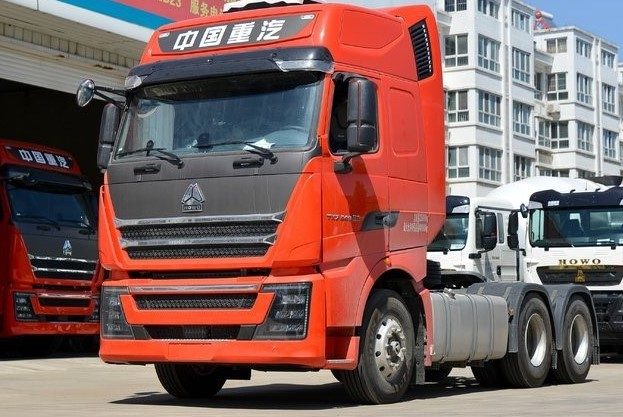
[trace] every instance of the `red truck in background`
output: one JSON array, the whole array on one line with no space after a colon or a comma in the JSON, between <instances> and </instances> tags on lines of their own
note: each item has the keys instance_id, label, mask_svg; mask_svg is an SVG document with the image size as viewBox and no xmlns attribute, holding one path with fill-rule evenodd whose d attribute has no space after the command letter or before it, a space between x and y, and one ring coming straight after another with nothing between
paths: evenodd
<instances>
[{"instance_id":1,"label":"red truck in background","mask_svg":"<svg viewBox=\"0 0 623 417\"><path fill-rule=\"evenodd\" d=\"M588 362L573 368L573 356L557 354L573 350L561 335L576 316L565 313L571 295L590 298L585 289L566 287L551 295L544 286L521 283L471 283L467 287L443 280L437 263L427 261L427 246L441 228L445 217L444 99L439 35L434 15L427 5L414 5L377 9L304 0L229 3L223 15L169 24L155 31L138 66L129 71L124 90L97 87L91 79L78 86L77 104L84 107L95 95L108 100L102 119L97 165L106 172L100 194L99 236L100 262L110 275L103 283L100 358L112 364L153 364L162 386L176 397L211 397L230 379L249 379L253 370L311 371L329 369L357 403L386 403L400 400L409 386L444 377L454 366L471 366L481 384L539 387L554 367L583 381L595 355L594 339L586 340Z\"/></svg>"},{"instance_id":2,"label":"red truck in background","mask_svg":"<svg viewBox=\"0 0 623 417\"><path fill-rule=\"evenodd\" d=\"M36 144L0 139L0 173L2 180L0 188L0 339L17 343L17 347L26 355L50 353L65 336L80 336L96 338L99 332L99 311L100 275L98 265L96 222L96 201L89 181L82 175L75 159L67 152Z\"/></svg>"}]
</instances>

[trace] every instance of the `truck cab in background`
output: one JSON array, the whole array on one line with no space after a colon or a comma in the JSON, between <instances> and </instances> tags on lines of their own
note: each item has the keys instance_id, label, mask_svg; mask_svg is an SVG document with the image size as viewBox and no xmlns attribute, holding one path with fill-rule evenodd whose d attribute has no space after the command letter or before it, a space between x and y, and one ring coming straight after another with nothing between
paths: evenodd
<instances>
[{"instance_id":1,"label":"truck cab in background","mask_svg":"<svg viewBox=\"0 0 623 417\"><path fill-rule=\"evenodd\" d=\"M45 354L54 349L64 336L79 337L97 337L99 332L99 300L101 279L98 263L96 223L97 213L96 200L88 180L81 174L78 164L70 154L64 151L30 143L0 139L0 256L0 338L17 342L17 348L27 355Z\"/></svg>"},{"instance_id":2,"label":"truck cab in background","mask_svg":"<svg viewBox=\"0 0 623 417\"><path fill-rule=\"evenodd\" d=\"M571 192L555 188L539 191L531 195L525 212L527 223L527 229L519 248L525 255L526 280L550 285L565 284L585 285L591 293L596 312L601 350L623 352L623 187L619 186L621 177L614 186L611 182L599 183L605 178L595 178L596 186L592 189L577 189Z\"/></svg>"}]
</instances>

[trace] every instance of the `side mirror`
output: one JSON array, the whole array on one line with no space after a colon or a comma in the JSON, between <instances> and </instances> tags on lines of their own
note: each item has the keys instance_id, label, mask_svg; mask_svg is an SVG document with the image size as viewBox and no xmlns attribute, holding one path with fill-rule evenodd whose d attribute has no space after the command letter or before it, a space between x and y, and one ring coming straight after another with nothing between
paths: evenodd
<instances>
[{"instance_id":1,"label":"side mirror","mask_svg":"<svg viewBox=\"0 0 623 417\"><path fill-rule=\"evenodd\" d=\"M360 78L354 78L349 82L348 91L348 104L347 117L348 125L346 134L347 136L348 151L363 153L369 152L376 148L378 143L377 120L378 117L376 85L371 81Z\"/></svg>"},{"instance_id":2,"label":"side mirror","mask_svg":"<svg viewBox=\"0 0 623 417\"><path fill-rule=\"evenodd\" d=\"M121 112L117 106L109 103L105 105L102 115L100 127L98 148L97 155L97 165L100 170L105 170L108 166L119 124Z\"/></svg>"},{"instance_id":3,"label":"side mirror","mask_svg":"<svg viewBox=\"0 0 623 417\"><path fill-rule=\"evenodd\" d=\"M82 81L79 86L76 93L76 102L79 107L84 107L89 104L92 100L95 94L95 84L93 80L87 79Z\"/></svg>"},{"instance_id":4,"label":"side mirror","mask_svg":"<svg viewBox=\"0 0 623 417\"><path fill-rule=\"evenodd\" d=\"M485 251L489 251L495 248L497 244L497 221L496 214L492 212L484 212L480 215L482 215L480 235L480 243L479 248Z\"/></svg>"},{"instance_id":5,"label":"side mirror","mask_svg":"<svg viewBox=\"0 0 623 417\"><path fill-rule=\"evenodd\" d=\"M514 250L518 249L519 245L518 234L518 219L519 211L513 211L509 214L507 232L508 233L507 240L509 248Z\"/></svg>"}]
</instances>

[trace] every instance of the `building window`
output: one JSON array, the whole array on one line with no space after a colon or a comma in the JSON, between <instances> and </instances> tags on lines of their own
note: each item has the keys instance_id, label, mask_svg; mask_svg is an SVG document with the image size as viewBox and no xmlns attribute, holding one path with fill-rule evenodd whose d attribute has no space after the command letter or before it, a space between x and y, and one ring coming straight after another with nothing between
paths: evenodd
<instances>
[{"instance_id":1,"label":"building window","mask_svg":"<svg viewBox=\"0 0 623 417\"><path fill-rule=\"evenodd\" d=\"M610 68L614 68L615 66L615 54L605 50L601 50L601 64Z\"/></svg>"},{"instance_id":2,"label":"building window","mask_svg":"<svg viewBox=\"0 0 623 417\"><path fill-rule=\"evenodd\" d=\"M499 73L499 55L500 43L494 40L481 35L478 35L478 66L485 69Z\"/></svg>"},{"instance_id":3,"label":"building window","mask_svg":"<svg viewBox=\"0 0 623 417\"><path fill-rule=\"evenodd\" d=\"M513 70L512 71L512 75L514 79L521 81L525 83L530 83L530 54L516 48L513 48L512 63Z\"/></svg>"},{"instance_id":4,"label":"building window","mask_svg":"<svg viewBox=\"0 0 623 417\"><path fill-rule=\"evenodd\" d=\"M538 119L538 145L543 147L550 148L552 147L551 138L551 122L547 120Z\"/></svg>"},{"instance_id":5,"label":"building window","mask_svg":"<svg viewBox=\"0 0 623 417\"><path fill-rule=\"evenodd\" d=\"M551 122L551 135L550 133L551 141L551 145L552 149L565 149L569 148L568 124L567 120L563 122Z\"/></svg>"},{"instance_id":6,"label":"building window","mask_svg":"<svg viewBox=\"0 0 623 417\"><path fill-rule=\"evenodd\" d=\"M594 172L578 169L577 172L577 177L580 178L590 178L595 176Z\"/></svg>"},{"instance_id":7,"label":"building window","mask_svg":"<svg viewBox=\"0 0 623 417\"><path fill-rule=\"evenodd\" d=\"M611 158L615 159L616 157L617 132L615 132L604 129L603 132L603 152L605 157Z\"/></svg>"},{"instance_id":8,"label":"building window","mask_svg":"<svg viewBox=\"0 0 623 417\"><path fill-rule=\"evenodd\" d=\"M590 59L592 54L592 44L581 39L576 39L576 53L582 56L586 57Z\"/></svg>"},{"instance_id":9,"label":"building window","mask_svg":"<svg viewBox=\"0 0 623 417\"><path fill-rule=\"evenodd\" d=\"M531 132L530 125L530 117L532 108L525 104L517 102L513 102L513 132L519 134L526 136L530 136Z\"/></svg>"},{"instance_id":10,"label":"building window","mask_svg":"<svg viewBox=\"0 0 623 417\"><path fill-rule=\"evenodd\" d=\"M515 155L514 160L514 179L515 181L530 177L532 174L534 160L530 158Z\"/></svg>"},{"instance_id":11,"label":"building window","mask_svg":"<svg viewBox=\"0 0 623 417\"><path fill-rule=\"evenodd\" d=\"M445 0L445 11L448 12L462 11L467 10L467 0Z\"/></svg>"},{"instance_id":12,"label":"building window","mask_svg":"<svg viewBox=\"0 0 623 417\"><path fill-rule=\"evenodd\" d=\"M547 87L545 80L546 80L545 74L540 72L536 72L534 76L535 99L540 100L542 100L546 93Z\"/></svg>"},{"instance_id":13,"label":"building window","mask_svg":"<svg viewBox=\"0 0 623 417\"><path fill-rule=\"evenodd\" d=\"M561 170L552 170L551 172L553 177L561 177L568 178L569 176L569 169L565 169Z\"/></svg>"},{"instance_id":14,"label":"building window","mask_svg":"<svg viewBox=\"0 0 623 417\"><path fill-rule=\"evenodd\" d=\"M586 76L578 73L577 76L577 100L582 103L590 105L592 104L592 78Z\"/></svg>"},{"instance_id":15,"label":"building window","mask_svg":"<svg viewBox=\"0 0 623 417\"><path fill-rule=\"evenodd\" d=\"M501 97L484 91L478 91L478 122L498 127L500 126L501 104Z\"/></svg>"},{"instance_id":16,"label":"building window","mask_svg":"<svg viewBox=\"0 0 623 417\"><path fill-rule=\"evenodd\" d=\"M581 150L589 152L593 152L593 126L583 122L578 121L576 127L577 146L578 150Z\"/></svg>"},{"instance_id":17,"label":"building window","mask_svg":"<svg viewBox=\"0 0 623 417\"><path fill-rule=\"evenodd\" d=\"M490 148L483 147L479 147L479 178L482 179L499 182L501 181L501 169L502 151Z\"/></svg>"},{"instance_id":18,"label":"building window","mask_svg":"<svg viewBox=\"0 0 623 417\"><path fill-rule=\"evenodd\" d=\"M464 146L462 147L449 147L447 151L447 178L463 178L470 177L470 171L468 157L468 147Z\"/></svg>"},{"instance_id":19,"label":"building window","mask_svg":"<svg viewBox=\"0 0 623 417\"><path fill-rule=\"evenodd\" d=\"M511 18L513 27L525 32L530 32L530 15L517 10L513 9L511 13Z\"/></svg>"},{"instance_id":20,"label":"building window","mask_svg":"<svg viewBox=\"0 0 623 417\"><path fill-rule=\"evenodd\" d=\"M447 92L447 112L448 122L460 122L469 121L468 97L468 93L466 89L462 91L451 91Z\"/></svg>"},{"instance_id":21,"label":"building window","mask_svg":"<svg viewBox=\"0 0 623 417\"><path fill-rule=\"evenodd\" d=\"M615 113L616 93L616 87L603 83L602 84L602 102L603 110L610 113Z\"/></svg>"},{"instance_id":22,"label":"building window","mask_svg":"<svg viewBox=\"0 0 623 417\"><path fill-rule=\"evenodd\" d=\"M478 0L478 11L484 14L498 19L499 15L499 5L497 1L491 0Z\"/></svg>"},{"instance_id":23,"label":"building window","mask_svg":"<svg viewBox=\"0 0 623 417\"><path fill-rule=\"evenodd\" d=\"M468 64L468 51L467 34L461 35L450 35L445 38L445 63L446 67L464 66Z\"/></svg>"},{"instance_id":24,"label":"building window","mask_svg":"<svg viewBox=\"0 0 623 417\"><path fill-rule=\"evenodd\" d=\"M546 49L548 53L563 53L567 52L567 39L568 38L564 37L563 38L559 38L547 39L546 42Z\"/></svg>"},{"instance_id":25,"label":"building window","mask_svg":"<svg viewBox=\"0 0 623 417\"><path fill-rule=\"evenodd\" d=\"M566 82L566 73L554 73L552 74L548 74L547 84L547 99L552 101L557 100L564 100L568 99L568 94Z\"/></svg>"}]
</instances>

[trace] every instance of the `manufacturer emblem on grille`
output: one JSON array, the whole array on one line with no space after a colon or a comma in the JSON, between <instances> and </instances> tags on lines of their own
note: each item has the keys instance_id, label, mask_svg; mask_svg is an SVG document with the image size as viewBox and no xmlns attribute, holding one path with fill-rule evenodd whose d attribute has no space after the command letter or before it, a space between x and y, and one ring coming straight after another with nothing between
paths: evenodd
<instances>
[{"instance_id":1,"label":"manufacturer emblem on grille","mask_svg":"<svg viewBox=\"0 0 623 417\"><path fill-rule=\"evenodd\" d=\"M65 256L71 256L72 254L72 248L71 244L69 240L65 240L65 241L62 248L63 254Z\"/></svg>"},{"instance_id":2,"label":"manufacturer emblem on grille","mask_svg":"<svg viewBox=\"0 0 623 417\"><path fill-rule=\"evenodd\" d=\"M203 212L203 204L205 200L202 192L200 188L197 183L189 185L183 196L181 201L182 205L182 212L186 213L193 212Z\"/></svg>"}]
</instances>

